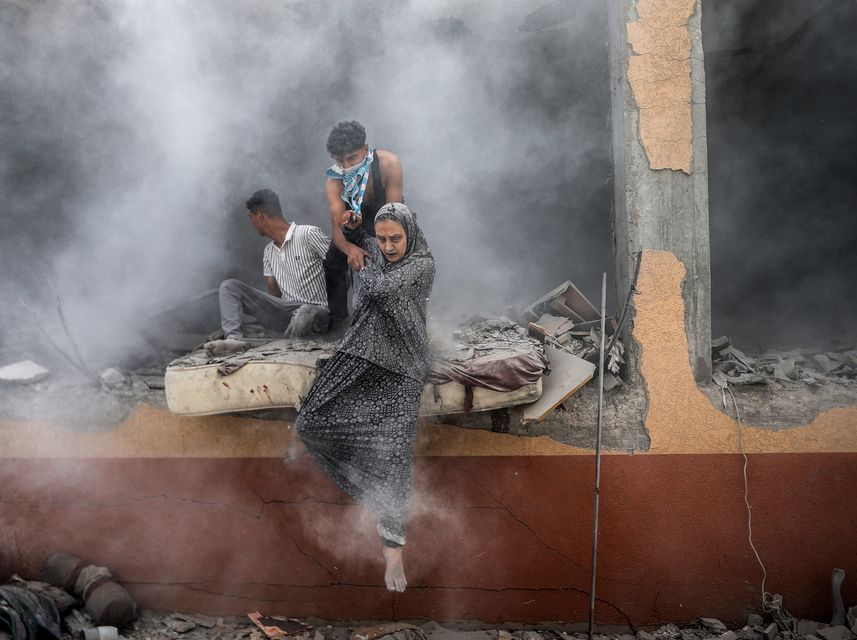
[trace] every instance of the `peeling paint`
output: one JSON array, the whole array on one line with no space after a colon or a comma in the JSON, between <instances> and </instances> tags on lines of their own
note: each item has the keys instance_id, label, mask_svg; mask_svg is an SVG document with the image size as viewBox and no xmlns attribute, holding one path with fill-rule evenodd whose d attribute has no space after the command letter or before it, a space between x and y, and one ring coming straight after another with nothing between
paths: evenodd
<instances>
[{"instance_id":1,"label":"peeling paint","mask_svg":"<svg viewBox=\"0 0 857 640\"><path fill-rule=\"evenodd\" d=\"M640 0L635 8L639 19L627 24L628 41L633 52L628 61L628 78L640 116L640 135L651 169L674 169L690 174L692 165L691 64L691 38L687 24L696 6L696 0Z\"/></svg>"},{"instance_id":2,"label":"peeling paint","mask_svg":"<svg viewBox=\"0 0 857 640\"><path fill-rule=\"evenodd\" d=\"M642 347L640 371L648 390L649 405L645 423L652 439L648 454L734 453L739 451L739 423L730 416L716 408L696 384L687 355L688 345L685 329L685 313L681 290L686 273L685 266L673 253L665 251L645 251L635 301L637 312L633 334ZM822 413L813 421L802 426L779 430L742 425L745 449L748 453L857 452L857 434L853 426L857 420L857 407L836 408Z\"/></svg>"}]
</instances>

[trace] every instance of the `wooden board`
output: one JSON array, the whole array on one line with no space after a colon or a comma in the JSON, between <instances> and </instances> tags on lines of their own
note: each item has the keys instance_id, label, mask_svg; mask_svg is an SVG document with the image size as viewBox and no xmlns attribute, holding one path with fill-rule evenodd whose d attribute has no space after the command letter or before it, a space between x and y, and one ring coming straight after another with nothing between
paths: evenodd
<instances>
[{"instance_id":1,"label":"wooden board","mask_svg":"<svg viewBox=\"0 0 857 640\"><path fill-rule=\"evenodd\" d=\"M601 315L599 311L579 290L571 281L568 281L566 290L563 296L563 301L566 306L573 311L585 321L590 321L599 320Z\"/></svg>"},{"instance_id":2,"label":"wooden board","mask_svg":"<svg viewBox=\"0 0 857 640\"><path fill-rule=\"evenodd\" d=\"M546 344L545 351L550 361L551 374L542 378L543 385L542 394L539 400L523 408L523 420L526 422L542 420L565 400L593 378L596 366L562 349Z\"/></svg>"}]
</instances>

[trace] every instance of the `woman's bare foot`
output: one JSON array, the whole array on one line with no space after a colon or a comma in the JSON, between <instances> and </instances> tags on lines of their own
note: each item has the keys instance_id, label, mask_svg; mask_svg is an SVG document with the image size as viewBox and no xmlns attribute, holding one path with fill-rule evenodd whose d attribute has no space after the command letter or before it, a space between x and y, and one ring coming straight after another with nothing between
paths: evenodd
<instances>
[{"instance_id":1,"label":"woman's bare foot","mask_svg":"<svg viewBox=\"0 0 857 640\"><path fill-rule=\"evenodd\" d=\"M283 460L284 464L290 464L296 462L306 451L305 446L300 438L295 434L293 439L287 447L283 455Z\"/></svg>"},{"instance_id":2,"label":"woman's bare foot","mask_svg":"<svg viewBox=\"0 0 857 640\"><path fill-rule=\"evenodd\" d=\"M407 581L404 573L402 555L403 547L392 547L384 546L383 551L386 563L385 578L386 586L389 591L396 592L404 592L407 585Z\"/></svg>"}]
</instances>

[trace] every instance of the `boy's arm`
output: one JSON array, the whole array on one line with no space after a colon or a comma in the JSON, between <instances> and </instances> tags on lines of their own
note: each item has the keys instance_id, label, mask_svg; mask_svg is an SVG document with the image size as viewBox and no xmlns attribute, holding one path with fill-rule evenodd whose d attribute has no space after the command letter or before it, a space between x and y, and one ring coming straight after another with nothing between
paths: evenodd
<instances>
[{"instance_id":1,"label":"boy's arm","mask_svg":"<svg viewBox=\"0 0 857 640\"><path fill-rule=\"evenodd\" d=\"M387 161L384 166L385 188L387 202L391 202L404 203L403 192L403 170L401 162L398 156L386 151Z\"/></svg>"},{"instance_id":2,"label":"boy's arm","mask_svg":"<svg viewBox=\"0 0 857 640\"><path fill-rule=\"evenodd\" d=\"M347 257L349 266L355 270L362 270L365 252L359 247L349 242L345 237L342 230L343 221L347 210L344 202L341 198L342 186L341 181L327 178L326 191L330 214L333 242Z\"/></svg>"}]
</instances>

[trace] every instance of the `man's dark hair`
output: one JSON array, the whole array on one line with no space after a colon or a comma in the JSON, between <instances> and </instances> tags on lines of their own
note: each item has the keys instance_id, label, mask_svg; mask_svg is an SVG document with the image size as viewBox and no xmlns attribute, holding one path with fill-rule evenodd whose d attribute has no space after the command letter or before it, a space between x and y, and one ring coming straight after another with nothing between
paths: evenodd
<instances>
[{"instance_id":1,"label":"man's dark hair","mask_svg":"<svg viewBox=\"0 0 857 640\"><path fill-rule=\"evenodd\" d=\"M362 147L366 141L366 133L364 128L358 121L342 121L333 127L327 139L326 147L329 154L334 157L353 151Z\"/></svg>"},{"instance_id":2,"label":"man's dark hair","mask_svg":"<svg viewBox=\"0 0 857 640\"><path fill-rule=\"evenodd\" d=\"M270 189L263 189L255 192L246 202L246 207L249 212L254 213L258 211L262 212L268 217L282 217L282 211L278 195Z\"/></svg>"}]
</instances>

